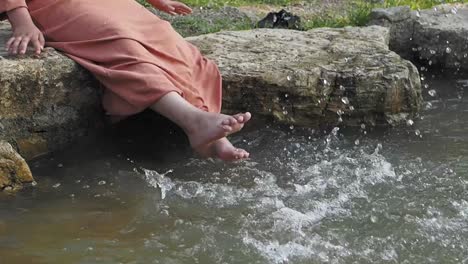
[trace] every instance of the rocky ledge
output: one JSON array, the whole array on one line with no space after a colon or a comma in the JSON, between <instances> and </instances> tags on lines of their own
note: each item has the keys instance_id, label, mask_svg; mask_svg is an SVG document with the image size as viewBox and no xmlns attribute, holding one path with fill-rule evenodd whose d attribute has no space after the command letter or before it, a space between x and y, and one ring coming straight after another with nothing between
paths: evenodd
<instances>
[{"instance_id":1,"label":"rocky ledge","mask_svg":"<svg viewBox=\"0 0 468 264\"><path fill-rule=\"evenodd\" d=\"M386 9L376 9L372 12L370 25L379 25L388 27L391 31L390 48L405 58L424 65L427 67L436 67L444 69L449 69L453 72L466 72L468 69L468 4L447 4L437 6L431 9L416 11L411 11L409 7L398 7Z\"/></svg>"},{"instance_id":2,"label":"rocky ledge","mask_svg":"<svg viewBox=\"0 0 468 264\"><path fill-rule=\"evenodd\" d=\"M263 29L234 32L223 32L195 37L187 39L200 48L204 54L218 63L224 77L224 109L231 112L248 109L256 114L270 117L284 124L313 127L327 125L388 124L417 113L421 102L421 90L418 71L412 64L388 49L389 30L383 27L374 26L365 28L319 29L305 32L282 30ZM68 58L53 50L48 49L40 56L9 57L0 53L0 140L8 141L26 159L63 148L72 141L101 127L103 123L103 114L100 108L100 88L96 81L84 70ZM6 161L5 165L0 164L0 168L7 167L11 175L3 178L11 181L0 188L28 180L11 180L20 169L12 169L12 162ZM10 34L8 26L0 25L0 50L4 49L3 45Z\"/></svg>"},{"instance_id":3,"label":"rocky ledge","mask_svg":"<svg viewBox=\"0 0 468 264\"><path fill-rule=\"evenodd\" d=\"M302 126L315 127L323 125L357 125L364 123L373 125L393 123L418 112L421 102L421 88L418 71L415 66L388 49L389 31L384 27L374 27L333 29L328 28L311 30L306 32L285 30L258 29L246 31L224 32L189 38L187 39L200 48L206 56L216 61L223 75L224 97L224 109L231 112L245 110L272 117L281 123Z\"/></svg>"}]
</instances>

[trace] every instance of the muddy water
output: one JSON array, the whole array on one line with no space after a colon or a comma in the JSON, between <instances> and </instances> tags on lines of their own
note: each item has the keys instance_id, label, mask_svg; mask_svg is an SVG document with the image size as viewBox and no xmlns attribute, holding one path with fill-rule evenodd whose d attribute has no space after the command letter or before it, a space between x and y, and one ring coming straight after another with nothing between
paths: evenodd
<instances>
[{"instance_id":1,"label":"muddy water","mask_svg":"<svg viewBox=\"0 0 468 264\"><path fill-rule=\"evenodd\" d=\"M271 126L254 127L234 139L235 143L252 151L252 159L235 165L195 159L182 144L172 144L178 139L155 136L150 144L138 143L139 137L130 136L79 147L68 152L37 161L31 165L39 184L13 197L0 196L0 263L315 263L468 263L468 99L463 96L465 86L452 80L432 81L424 91L427 102L421 117L404 127L387 129L336 129L331 132L282 128Z\"/></svg>"}]
</instances>

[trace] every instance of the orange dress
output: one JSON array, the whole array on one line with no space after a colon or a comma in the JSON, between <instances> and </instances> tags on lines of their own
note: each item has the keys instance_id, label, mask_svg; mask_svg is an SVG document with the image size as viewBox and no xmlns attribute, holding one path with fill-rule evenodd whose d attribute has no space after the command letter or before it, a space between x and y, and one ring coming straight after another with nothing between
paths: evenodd
<instances>
[{"instance_id":1,"label":"orange dress","mask_svg":"<svg viewBox=\"0 0 468 264\"><path fill-rule=\"evenodd\" d=\"M191 104L206 111L221 112L221 77L216 65L202 56L198 49L183 39L167 21L161 19L133 0L0 0L0 13L19 7L27 7L35 23L44 34L47 46L57 49L93 73L106 89L103 98L103 106L109 115L127 116L143 111L168 92L174 91L180 94Z\"/></svg>"}]
</instances>

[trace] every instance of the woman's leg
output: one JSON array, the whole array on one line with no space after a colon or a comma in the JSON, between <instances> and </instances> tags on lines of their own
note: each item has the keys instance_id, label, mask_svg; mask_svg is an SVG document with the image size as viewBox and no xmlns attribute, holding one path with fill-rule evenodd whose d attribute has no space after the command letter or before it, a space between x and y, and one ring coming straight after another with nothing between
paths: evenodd
<instances>
[{"instance_id":1,"label":"woman's leg","mask_svg":"<svg viewBox=\"0 0 468 264\"><path fill-rule=\"evenodd\" d=\"M194 150L205 156L215 156L224 160L231 160L247 158L249 154L244 150L234 148L225 137L242 129L243 125L252 118L250 113L242 113L231 116L222 114L206 112L190 104L176 92L169 92L149 108L168 118L182 128L187 135L191 145Z\"/></svg>"}]
</instances>

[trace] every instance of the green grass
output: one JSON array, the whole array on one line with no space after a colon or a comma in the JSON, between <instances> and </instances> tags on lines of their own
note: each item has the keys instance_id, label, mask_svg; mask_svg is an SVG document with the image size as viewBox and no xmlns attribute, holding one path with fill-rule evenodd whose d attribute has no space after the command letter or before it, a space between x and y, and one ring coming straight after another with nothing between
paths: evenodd
<instances>
[{"instance_id":1,"label":"green grass","mask_svg":"<svg viewBox=\"0 0 468 264\"><path fill-rule=\"evenodd\" d=\"M442 4L447 3L468 3L468 0L438 0L386 0L384 5L387 7L401 6L404 5L409 6L413 9L424 9L429 8L433 6Z\"/></svg>"},{"instance_id":2,"label":"green grass","mask_svg":"<svg viewBox=\"0 0 468 264\"><path fill-rule=\"evenodd\" d=\"M391 0L387 0L382 4L370 3L370 1L356 0L352 1L349 1L349 5L344 12L338 12L331 10L325 12L308 18L305 22L304 28L308 29L320 27L333 27L356 26L363 26L367 24L372 9L377 8L385 8L399 6L410 6L413 10L430 8L436 5L447 3L468 3L468 0Z\"/></svg>"},{"instance_id":3,"label":"green grass","mask_svg":"<svg viewBox=\"0 0 468 264\"><path fill-rule=\"evenodd\" d=\"M279 5L277 6L292 4L301 0L181 0L179 1L191 6L208 6L213 7L230 6L234 6L257 5L262 5L266 4L271 5ZM136 0L145 5L147 5L144 0Z\"/></svg>"},{"instance_id":4,"label":"green grass","mask_svg":"<svg viewBox=\"0 0 468 264\"><path fill-rule=\"evenodd\" d=\"M326 8L315 13L302 17L303 24L303 28L307 30L313 28L324 27L362 26L367 24L371 12L373 8L385 8L404 5L409 6L413 9L426 9L438 5L446 3L468 3L468 0L386 0L382 3L373 3L369 0L342 0L343 4L337 6L332 8ZM269 5L278 6L278 10L283 6L301 2L301 0L179 0L192 7L203 6L215 7L232 6L254 6ZM186 19L186 21L179 22L180 25L174 25L179 29L184 30L184 27L190 27L187 32L194 29L203 33L208 33L222 30L249 29L252 25L247 22L241 22L235 25L230 25L223 20L207 23L202 21L202 19ZM318 0L304 0L315 3L319 6L322 1ZM136 0L139 2L148 6L145 0ZM191 33L183 34L184 35L191 35Z\"/></svg>"}]
</instances>

